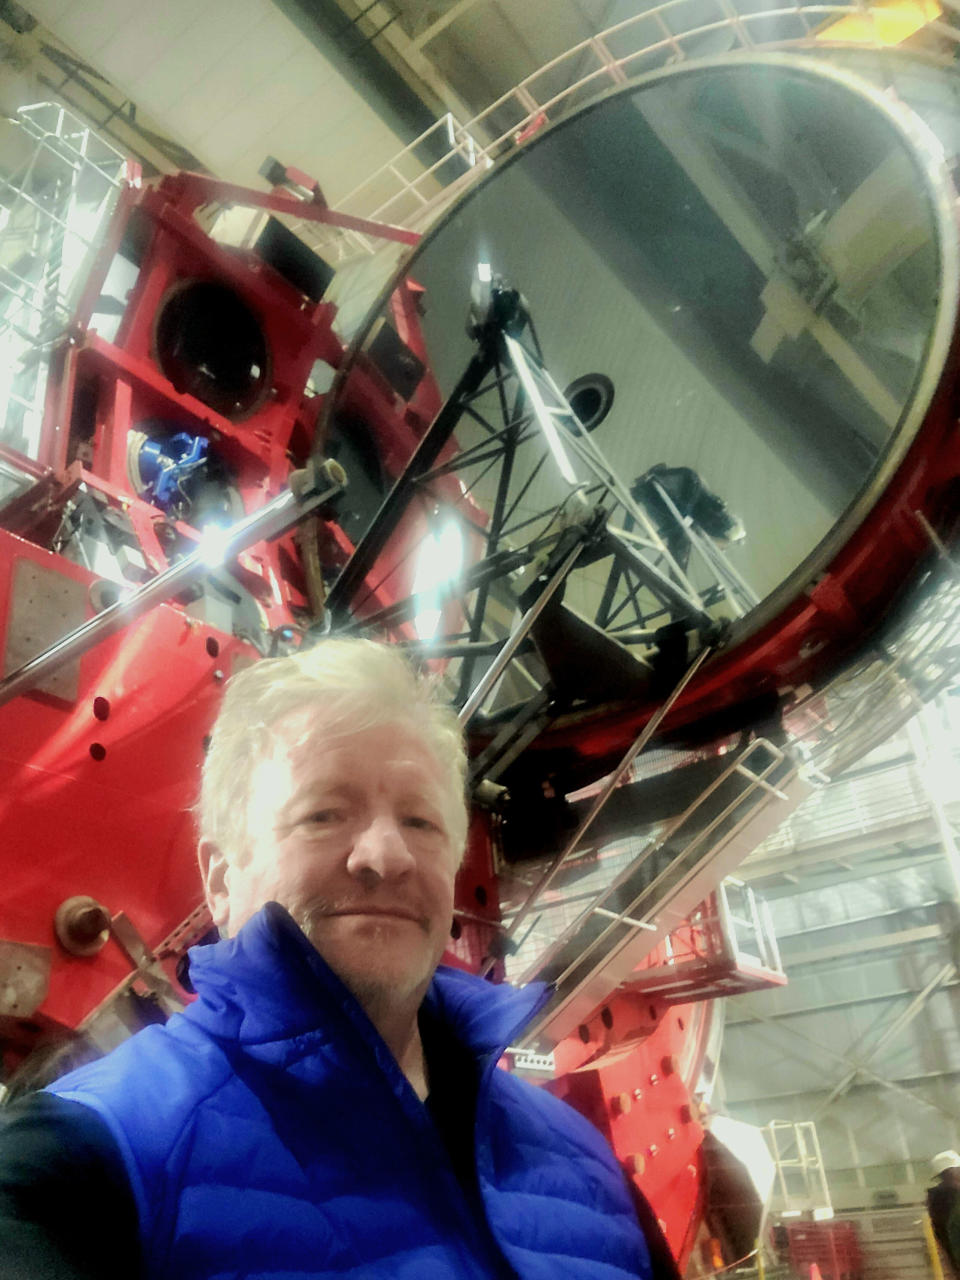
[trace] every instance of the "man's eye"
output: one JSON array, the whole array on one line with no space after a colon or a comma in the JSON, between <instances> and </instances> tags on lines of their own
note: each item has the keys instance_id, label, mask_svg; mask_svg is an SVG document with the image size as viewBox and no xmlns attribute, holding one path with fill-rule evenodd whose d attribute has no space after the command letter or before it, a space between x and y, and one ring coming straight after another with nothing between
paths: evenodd
<instances>
[{"instance_id":1,"label":"man's eye","mask_svg":"<svg viewBox=\"0 0 960 1280\"><path fill-rule=\"evenodd\" d=\"M417 815L410 815L404 819L404 825L417 830L430 831L439 831L440 829L437 823L428 818Z\"/></svg>"},{"instance_id":2,"label":"man's eye","mask_svg":"<svg viewBox=\"0 0 960 1280\"><path fill-rule=\"evenodd\" d=\"M308 815L304 820L306 824L319 826L330 825L339 821L342 817L341 811L332 808L318 810Z\"/></svg>"}]
</instances>

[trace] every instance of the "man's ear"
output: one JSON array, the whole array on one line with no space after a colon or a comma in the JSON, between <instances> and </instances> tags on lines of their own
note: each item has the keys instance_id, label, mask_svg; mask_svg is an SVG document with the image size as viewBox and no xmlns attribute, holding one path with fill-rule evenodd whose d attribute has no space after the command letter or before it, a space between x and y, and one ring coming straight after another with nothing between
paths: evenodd
<instances>
[{"instance_id":1,"label":"man's ear","mask_svg":"<svg viewBox=\"0 0 960 1280\"><path fill-rule=\"evenodd\" d=\"M198 859L206 900L214 922L221 930L225 928L229 919L229 895L227 882L229 861L218 845L205 837L198 844Z\"/></svg>"}]
</instances>

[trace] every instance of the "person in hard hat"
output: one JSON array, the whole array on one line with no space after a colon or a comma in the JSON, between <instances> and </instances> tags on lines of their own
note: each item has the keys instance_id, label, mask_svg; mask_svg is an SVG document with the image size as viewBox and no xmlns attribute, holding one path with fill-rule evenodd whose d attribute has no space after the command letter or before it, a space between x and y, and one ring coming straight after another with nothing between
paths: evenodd
<instances>
[{"instance_id":1,"label":"person in hard hat","mask_svg":"<svg viewBox=\"0 0 960 1280\"><path fill-rule=\"evenodd\" d=\"M200 809L200 863L206 897L222 940L190 951L190 978L198 999L163 1025L150 1026L98 1061L79 1067L0 1121L0 1276L5 1280L89 1280L92 1276L177 1280L350 1277L366 1280L546 1280L679 1280L654 1219L596 1128L566 1104L496 1065L549 995L542 983L519 991L440 964L452 924L455 879L466 841L465 749L456 715L395 649L363 640L329 639L293 655L261 661L232 677L206 755Z\"/></svg>"},{"instance_id":2,"label":"person in hard hat","mask_svg":"<svg viewBox=\"0 0 960 1280\"><path fill-rule=\"evenodd\" d=\"M954 1150L946 1150L935 1155L931 1162L931 1174L937 1181L927 1190L927 1208L935 1236L952 1269L954 1276L960 1278L960 1153Z\"/></svg>"}]
</instances>

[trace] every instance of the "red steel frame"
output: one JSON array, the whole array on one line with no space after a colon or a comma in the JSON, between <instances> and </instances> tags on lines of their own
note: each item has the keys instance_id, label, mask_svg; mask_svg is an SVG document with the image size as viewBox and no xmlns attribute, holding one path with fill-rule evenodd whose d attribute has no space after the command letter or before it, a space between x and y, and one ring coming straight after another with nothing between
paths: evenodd
<instances>
[{"instance_id":1,"label":"red steel frame","mask_svg":"<svg viewBox=\"0 0 960 1280\"><path fill-rule=\"evenodd\" d=\"M79 479L128 516L150 572L161 572L169 562L157 528L171 521L130 487L126 434L141 421L160 418L207 439L234 471L245 510L253 510L286 487L287 477L311 453L321 399L303 390L316 359L338 368L344 355L331 303L311 303L254 255L217 245L193 217L199 208L226 201L340 226L413 245L417 234L341 215L327 209L314 184L307 202L280 188L267 195L194 174L179 174L143 191L134 180L123 187L69 333L52 360L38 461L4 447L2 457L38 482L50 476L77 482L72 420L79 387L92 388L96 401L95 430ZM63 899L82 893L127 916L150 948L174 934L199 906L191 817L204 738L215 716L220 690L236 663L247 664L258 656L249 645L195 620L174 604L160 607L82 658L75 701L36 692L0 707L0 834L9 870L1 937L49 949L54 960L48 993L38 1011L0 1027L19 1048L57 1031L78 1027L130 978L130 959L112 939L97 956L78 960L58 947L53 916ZM155 361L154 330L158 308L178 281L216 280L232 288L258 317L273 358L271 394L246 417L234 422L171 385ZM403 402L369 361L349 409L360 412L374 432L387 473L423 433L441 401L433 379L425 375L410 402ZM232 571L256 597L270 628L295 623L308 604L296 540L290 536L242 552ZM460 894L469 902L450 961L477 968L499 916L488 833L481 821L474 824ZM115 341L105 340L89 324L107 272L133 217L138 219L145 250ZM11 625L14 574L24 561L79 584L89 594L95 575L27 539L0 529L0 639ZM427 512L412 511L403 526L399 551L386 552L374 571L390 583L372 593L369 607L380 607L409 592L412 568L394 566L421 537ZM424 354L417 318L417 285L396 291L393 310L398 333L416 353ZM320 557L333 566L349 557L353 545L334 521L319 522ZM179 940L181 949L204 929L202 914ZM82 617L64 619L64 632L93 614L89 602ZM177 522L179 535L196 540L197 532ZM310 181L288 170L302 188ZM450 480L450 500L461 496Z\"/></svg>"},{"instance_id":2,"label":"red steel frame","mask_svg":"<svg viewBox=\"0 0 960 1280\"><path fill-rule=\"evenodd\" d=\"M280 189L265 195L186 173L147 190L125 187L70 335L53 363L39 465L3 452L33 477L63 472L70 457L72 408L80 386L96 389L98 417L83 480L128 514L151 570L167 565L156 527L164 515L131 490L126 461L126 433L140 421L163 416L210 440L235 471L246 510L257 507L284 487L291 469L310 452L320 403L303 391L315 359L339 368L345 352L333 329L334 307L307 301L254 256L216 246L193 216L202 206L227 200L414 244L416 235L332 213L317 192L305 202ZM172 603L159 608L82 658L75 701L36 692L0 708L0 834L7 866L2 937L49 949L53 958L49 992L35 1013L2 1028L21 1046L80 1024L131 976L130 959L112 939L97 956L80 960L59 948L52 928L55 909L67 896L87 894L131 919L148 946L155 948L188 920L202 933L190 814L203 747L225 677L257 656L249 646L193 619ZM953 531L960 452L956 423L956 347L936 399L905 460L861 526L825 569L817 584L741 645L714 660L678 705L671 723L679 726L762 693L811 681L880 622L896 585L914 575L930 548L917 511L947 536ZM669 1004L626 989L612 997L557 1053L557 1078L548 1086L593 1118L655 1206L676 1254L682 1261L690 1251L700 1210L702 1113L695 1098L705 1022L693 1006ZM153 325L162 300L178 279L218 279L236 290L260 319L275 361L271 395L243 421L232 421L172 387L153 360ZM349 379L350 407L371 425L388 472L398 470L440 405L439 392L429 375L405 404L372 365L361 363L363 376ZM468 969L479 968L499 923L491 827L478 813L457 890L457 929L447 959ZM308 604L295 541L253 547L240 561L238 574L259 599L270 627L292 622ZM653 707L635 706L596 718L571 718L550 728L533 749L568 748L602 768L631 742ZM93 305L126 227L134 215L149 228L148 247L115 342L108 342L88 327ZM26 539L0 529L0 637L8 632L13 574L23 561L90 589L94 575ZM395 570L419 535L425 513L413 510L370 577L391 583L370 595L377 608L409 593L409 571ZM401 338L422 358L415 284L409 283L392 298L392 319ZM327 521L321 528L320 554L335 566L353 549L340 528Z\"/></svg>"}]
</instances>

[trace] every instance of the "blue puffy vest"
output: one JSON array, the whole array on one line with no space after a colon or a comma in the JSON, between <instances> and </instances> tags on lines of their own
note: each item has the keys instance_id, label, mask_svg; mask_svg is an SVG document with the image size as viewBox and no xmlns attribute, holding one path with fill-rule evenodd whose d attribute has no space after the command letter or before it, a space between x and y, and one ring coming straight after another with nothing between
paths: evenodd
<instances>
[{"instance_id":1,"label":"blue puffy vest","mask_svg":"<svg viewBox=\"0 0 960 1280\"><path fill-rule=\"evenodd\" d=\"M518 992L452 969L439 969L426 998L429 1008L482 1063L475 1135L478 1180L490 1233L477 1220L432 1120L361 1008L282 908L269 903L232 939L191 952L191 979L200 998L162 1027L148 1027L105 1058L63 1077L51 1091L94 1109L107 1124L120 1149L138 1206L145 1274L151 1280L334 1277L446 1280L503 1274L490 1235L511 1267L523 1280L614 1280L651 1275L648 1253L623 1176L606 1142L586 1120L553 1096L495 1067L499 1057L545 997L540 984Z\"/></svg>"}]
</instances>

